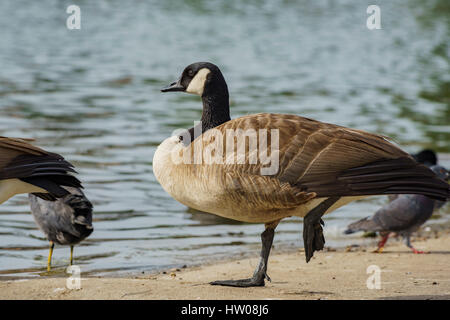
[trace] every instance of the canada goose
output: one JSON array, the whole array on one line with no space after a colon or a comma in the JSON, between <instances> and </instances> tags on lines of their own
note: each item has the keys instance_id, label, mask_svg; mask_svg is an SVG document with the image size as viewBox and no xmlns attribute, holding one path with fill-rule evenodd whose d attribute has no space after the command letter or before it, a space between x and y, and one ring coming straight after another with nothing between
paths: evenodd
<instances>
[{"instance_id":1,"label":"canada goose","mask_svg":"<svg viewBox=\"0 0 450 320\"><path fill-rule=\"evenodd\" d=\"M416 250L411 244L410 239L411 233L415 231L431 217L436 206L436 201L426 196L417 194L413 195L400 195L394 200L377 211L373 216L364 218L348 226L344 234L349 234L360 231L366 231L379 232L382 237L375 252L381 253L386 243L391 232L395 232L401 235L404 239L407 246L415 253L423 253L423 251ZM431 169L440 178L447 181L450 175L446 169L435 164Z\"/></svg>"},{"instance_id":2,"label":"canada goose","mask_svg":"<svg viewBox=\"0 0 450 320\"><path fill-rule=\"evenodd\" d=\"M243 287L264 286L267 275L267 264L275 229L281 219L291 216L304 217L303 236L307 263L315 251L323 249L325 242L322 231L322 216L349 202L369 195L388 194L419 193L443 200L449 197L450 192L448 184L437 178L433 172L424 166L416 163L411 156L387 141L385 137L318 121L294 115L265 113L249 115L231 120L229 113L229 98L227 85L221 72L216 65L206 62L197 62L186 67L179 80L162 89L161 92L180 91L200 95L204 106L200 123L181 135L170 136L158 146L153 159L153 171L160 184L173 198L190 207L240 221L266 224L261 236L262 244L261 261L250 279L215 281L210 284ZM229 133L244 132L244 142L248 138L245 133L252 132L259 138L265 136L268 142L259 139L260 150L246 145L244 154L238 152L235 160L234 136L231 142L230 152L223 152ZM272 150L269 157L276 165L276 171L272 172L272 163L262 156L266 151ZM251 162L255 154L261 156L256 163Z\"/></svg>"},{"instance_id":3,"label":"canada goose","mask_svg":"<svg viewBox=\"0 0 450 320\"><path fill-rule=\"evenodd\" d=\"M82 191L78 188L64 187L70 193L54 201L48 201L41 199L33 194L29 194L30 208L35 221L39 228L46 236L50 243L50 247L47 264L47 271L51 270L51 262L54 245L56 243L62 245L70 245L70 266L73 262L73 249L74 245L80 242L90 235L93 231L92 220L92 204L86 197Z\"/></svg>"},{"instance_id":4,"label":"canada goose","mask_svg":"<svg viewBox=\"0 0 450 320\"><path fill-rule=\"evenodd\" d=\"M80 181L69 173L75 173L73 166L58 154L48 152L30 144L28 140L16 138L0 137L0 204L17 194L26 193L32 193L41 198L47 200L54 200L70 193L61 186L81 187Z\"/></svg>"}]
</instances>

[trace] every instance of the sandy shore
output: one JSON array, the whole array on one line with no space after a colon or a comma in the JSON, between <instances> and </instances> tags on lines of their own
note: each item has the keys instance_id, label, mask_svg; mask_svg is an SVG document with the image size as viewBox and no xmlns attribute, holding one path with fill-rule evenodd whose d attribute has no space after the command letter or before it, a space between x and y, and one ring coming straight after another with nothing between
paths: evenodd
<instances>
[{"instance_id":1,"label":"sandy shore","mask_svg":"<svg viewBox=\"0 0 450 320\"><path fill-rule=\"evenodd\" d=\"M418 249L430 251L430 254L412 254L400 241L392 241L382 254L371 253L373 247L344 248L335 250L327 250L316 253L310 263L305 263L303 249L292 253L274 254L270 257L268 273L273 280L264 287L252 288L236 288L212 286L207 282L219 279L236 279L249 276L258 262L257 258L224 262L200 267L169 271L149 276L129 278L82 278L80 290L71 290L66 288L66 278L47 278L27 280L0 281L0 299L393 299L450 299L450 234L444 234L438 238L415 240L415 244ZM366 282L369 276L366 272L369 265L377 265L380 269L381 289L368 289Z\"/></svg>"}]
</instances>

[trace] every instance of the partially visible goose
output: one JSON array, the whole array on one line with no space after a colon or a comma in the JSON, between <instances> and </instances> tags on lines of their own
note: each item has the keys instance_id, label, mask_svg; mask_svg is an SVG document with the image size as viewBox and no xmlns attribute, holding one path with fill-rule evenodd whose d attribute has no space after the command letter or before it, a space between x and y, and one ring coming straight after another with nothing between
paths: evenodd
<instances>
[{"instance_id":1,"label":"partially visible goose","mask_svg":"<svg viewBox=\"0 0 450 320\"><path fill-rule=\"evenodd\" d=\"M55 201L46 201L32 194L29 194L31 212L38 227L46 236L50 243L50 247L47 264L47 271L51 270L51 262L54 244L65 245L70 245L70 266L73 262L73 251L74 245L80 242L90 235L93 231L92 220L92 204L86 197L80 188L64 187L70 193Z\"/></svg>"},{"instance_id":2,"label":"partially visible goose","mask_svg":"<svg viewBox=\"0 0 450 320\"><path fill-rule=\"evenodd\" d=\"M200 125L183 134L170 137L163 141L156 151L153 160L153 170L157 179L165 190L178 201L190 207L240 221L265 223L265 230L261 235L262 242L261 261L250 279L215 281L210 284L242 287L261 286L265 285L268 258L272 244L275 229L281 219L291 216L304 217L303 236L307 263L315 251L323 249L324 244L322 216L351 201L371 195L417 193L443 200L450 196L449 185L436 177L432 171L417 162L409 155L389 142L382 136L289 114L253 114L230 120L228 89L222 73L216 65L206 62L200 62L186 66L179 80L162 89L163 92L180 91L200 95L203 103L203 111ZM260 170L269 166L259 161L253 164L249 159L261 150L245 146L245 161L241 164L229 161L231 156L225 150L227 130L252 130L260 138L263 134L260 129L269 130L266 137L268 149L275 145L274 158L279 160L277 170L267 175ZM201 150L208 150L217 163L207 165L208 155ZM212 152L210 148L214 141L223 142L222 147ZM192 162L180 161L180 155ZM202 133L198 136L194 134L199 128Z\"/></svg>"},{"instance_id":3,"label":"partially visible goose","mask_svg":"<svg viewBox=\"0 0 450 320\"><path fill-rule=\"evenodd\" d=\"M433 150L429 149L424 149L417 153L412 155L415 160L420 163L422 163L429 167L434 166L432 165L437 165L438 161L438 159L437 155Z\"/></svg>"},{"instance_id":4,"label":"partially visible goose","mask_svg":"<svg viewBox=\"0 0 450 320\"><path fill-rule=\"evenodd\" d=\"M429 149L425 149L413 155L412 155L415 160L420 163L422 163L430 168L438 164L438 157L436 153L433 150ZM434 201L435 205L434 204L434 209L438 209L442 207L445 203L445 201Z\"/></svg>"},{"instance_id":5,"label":"partially visible goose","mask_svg":"<svg viewBox=\"0 0 450 320\"><path fill-rule=\"evenodd\" d=\"M26 193L32 193L43 199L50 200L54 200L70 193L61 186L81 187L80 181L70 173L75 172L71 164L58 154L49 152L30 144L28 140L16 138L0 137L0 204L17 194Z\"/></svg>"}]
</instances>

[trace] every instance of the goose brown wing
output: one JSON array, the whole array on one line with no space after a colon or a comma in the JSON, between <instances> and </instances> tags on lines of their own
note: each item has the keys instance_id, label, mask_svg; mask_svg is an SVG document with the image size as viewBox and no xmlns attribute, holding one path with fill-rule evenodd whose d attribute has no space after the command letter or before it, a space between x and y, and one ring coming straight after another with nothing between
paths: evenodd
<instances>
[{"instance_id":1,"label":"goose brown wing","mask_svg":"<svg viewBox=\"0 0 450 320\"><path fill-rule=\"evenodd\" d=\"M234 119L215 128L225 134L227 130L244 130L251 129L259 133L259 129L267 129L267 141L270 149L270 130L278 129L279 141L279 169L272 177L299 189L316 193L319 197L342 196L357 196L383 194L403 194L407 193L422 194L439 199L449 198L449 185L435 177L434 173L426 167L415 162L411 156L388 141L382 136L317 121L293 115L275 114L257 114ZM254 175L261 175L261 163L248 164L248 157L251 152L247 145L245 164L228 164L222 165L227 172L239 172ZM208 136L208 131L203 135Z\"/></svg>"},{"instance_id":2,"label":"goose brown wing","mask_svg":"<svg viewBox=\"0 0 450 320\"><path fill-rule=\"evenodd\" d=\"M316 193L305 192L296 187L269 176L253 175L242 173L236 173L226 172L224 184L226 188L227 201L232 201L235 203L239 203L253 210L257 209L261 210L286 209L293 209L316 197Z\"/></svg>"},{"instance_id":3,"label":"goose brown wing","mask_svg":"<svg viewBox=\"0 0 450 320\"><path fill-rule=\"evenodd\" d=\"M333 196L355 196L385 194L421 194L440 199L449 198L450 191L447 183L436 177L432 171L423 165L417 163L412 157L395 146L382 137L368 133L340 127L326 127L313 132L285 170L279 177L282 181L286 180L295 185L304 187L309 191L316 192L318 196L328 197Z\"/></svg>"}]
</instances>

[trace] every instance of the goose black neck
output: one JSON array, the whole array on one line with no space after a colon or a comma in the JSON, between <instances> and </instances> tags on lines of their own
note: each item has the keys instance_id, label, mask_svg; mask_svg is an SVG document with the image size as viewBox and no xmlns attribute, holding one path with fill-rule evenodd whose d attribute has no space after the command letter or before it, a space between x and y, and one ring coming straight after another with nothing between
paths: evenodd
<instances>
[{"instance_id":1,"label":"goose black neck","mask_svg":"<svg viewBox=\"0 0 450 320\"><path fill-rule=\"evenodd\" d=\"M203 95L202 98L203 106L203 110L201 120L201 132L197 131L199 124L187 130L188 138L182 135L180 138L186 146L193 141L201 134L205 132L210 129L214 128L230 120L228 90L220 95Z\"/></svg>"},{"instance_id":2,"label":"goose black neck","mask_svg":"<svg viewBox=\"0 0 450 320\"><path fill-rule=\"evenodd\" d=\"M202 123L202 132L206 131L222 124L230 120L229 99L229 95L227 85L221 73L219 72L209 79L208 83L205 87L202 97L203 109L201 121Z\"/></svg>"},{"instance_id":3,"label":"goose black neck","mask_svg":"<svg viewBox=\"0 0 450 320\"><path fill-rule=\"evenodd\" d=\"M201 119L202 127L202 133L208 130L218 126L230 120L228 94L225 96L202 96L203 110Z\"/></svg>"}]
</instances>

